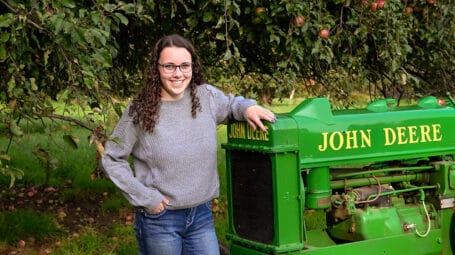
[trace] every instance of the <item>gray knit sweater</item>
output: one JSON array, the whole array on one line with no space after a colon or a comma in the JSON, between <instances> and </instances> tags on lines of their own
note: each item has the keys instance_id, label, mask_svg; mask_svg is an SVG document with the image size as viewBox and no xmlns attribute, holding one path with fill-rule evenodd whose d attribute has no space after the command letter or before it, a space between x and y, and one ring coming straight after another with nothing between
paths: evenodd
<instances>
[{"instance_id":1,"label":"gray knit sweater","mask_svg":"<svg viewBox=\"0 0 455 255\"><path fill-rule=\"evenodd\" d=\"M175 101L162 101L159 118L153 133L146 133L140 127L133 124L127 108L112 133L111 138L117 138L120 142L107 141L105 145L105 154L102 159L103 168L112 182L122 191L126 198L133 206L142 207L150 210L156 207L165 196L170 202L169 209L189 208L211 200L219 195L219 184L217 166L217 125L224 123L230 118L244 121L244 113L247 107L256 104L256 101L237 96L227 95L210 85L205 84L197 87L197 93L203 110L199 112L194 120L191 115L191 101L188 89L182 99ZM128 157L132 157L134 168L129 164Z\"/></svg>"}]
</instances>

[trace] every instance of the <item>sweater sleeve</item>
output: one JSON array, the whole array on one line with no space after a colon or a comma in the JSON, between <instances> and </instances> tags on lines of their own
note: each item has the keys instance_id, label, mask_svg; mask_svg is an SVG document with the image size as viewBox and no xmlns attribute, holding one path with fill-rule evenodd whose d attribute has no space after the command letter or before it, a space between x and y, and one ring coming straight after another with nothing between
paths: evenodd
<instances>
[{"instance_id":1,"label":"sweater sleeve","mask_svg":"<svg viewBox=\"0 0 455 255\"><path fill-rule=\"evenodd\" d=\"M151 209L158 205L163 199L163 195L155 189L147 187L143 184L135 177L129 161L128 160L131 153L138 139L138 128L134 125L132 120L128 114L129 108L127 108L118 123L110 137L111 139L105 143L105 153L101 160L103 168L109 179L120 189L127 200L134 206L143 207Z\"/></svg>"},{"instance_id":2,"label":"sweater sleeve","mask_svg":"<svg viewBox=\"0 0 455 255\"><path fill-rule=\"evenodd\" d=\"M245 112L247 108L253 105L257 104L255 100L247 99L242 96L235 96L231 94L225 94L220 90L212 86L207 84L206 87L209 93L208 93L211 98L211 106L213 110L217 120L217 124L226 124L229 118L231 118L242 121L245 120Z\"/></svg>"}]
</instances>

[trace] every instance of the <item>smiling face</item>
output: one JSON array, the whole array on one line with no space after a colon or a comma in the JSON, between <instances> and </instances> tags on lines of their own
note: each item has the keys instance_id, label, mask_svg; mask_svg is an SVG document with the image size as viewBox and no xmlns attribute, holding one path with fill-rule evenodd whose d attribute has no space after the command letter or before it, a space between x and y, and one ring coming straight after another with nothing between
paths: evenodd
<instances>
[{"instance_id":1,"label":"smiling face","mask_svg":"<svg viewBox=\"0 0 455 255\"><path fill-rule=\"evenodd\" d=\"M161 51L160 56L158 62L159 63L158 68L160 74L161 86L161 99L168 101L177 100L183 97L185 90L189 85L192 77L192 71L186 72L182 72L181 68L179 67L172 71L167 71L163 65L173 65L178 66L184 63L192 63L192 58L190 53L187 49L179 47L166 47Z\"/></svg>"}]
</instances>

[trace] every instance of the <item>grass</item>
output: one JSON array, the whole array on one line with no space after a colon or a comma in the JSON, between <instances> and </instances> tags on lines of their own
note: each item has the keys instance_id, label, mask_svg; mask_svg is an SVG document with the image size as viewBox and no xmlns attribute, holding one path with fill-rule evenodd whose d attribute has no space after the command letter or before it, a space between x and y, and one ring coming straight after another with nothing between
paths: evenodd
<instances>
[{"instance_id":1,"label":"grass","mask_svg":"<svg viewBox=\"0 0 455 255\"><path fill-rule=\"evenodd\" d=\"M117 196L113 196L115 197L112 197L103 203L102 206L101 210L105 212L115 212L119 210L119 208L123 208L128 207L128 203L127 200L122 197Z\"/></svg>"},{"instance_id":2,"label":"grass","mask_svg":"<svg viewBox=\"0 0 455 255\"><path fill-rule=\"evenodd\" d=\"M114 225L110 232L105 235L100 235L96 229L90 228L85 228L83 232L78 235L72 236L64 241L52 254L57 255L76 255L99 254L106 254L129 255L136 250L136 241L134 237L134 233L132 228L121 225Z\"/></svg>"},{"instance_id":3,"label":"grass","mask_svg":"<svg viewBox=\"0 0 455 255\"><path fill-rule=\"evenodd\" d=\"M39 213L29 210L20 210L13 212L0 212L0 240L4 241L9 244L16 244L20 239L28 239L32 238L38 240L42 240L50 236L54 236L58 234L59 230L53 221L53 216L46 213Z\"/></svg>"},{"instance_id":4,"label":"grass","mask_svg":"<svg viewBox=\"0 0 455 255\"><path fill-rule=\"evenodd\" d=\"M22 181L24 184L44 185L46 181L46 169L39 157L36 153L40 150L47 153L48 157L56 167L49 168L50 176L49 182L55 182L59 183L61 179L70 178L77 182L83 183L87 173L93 170L96 165L95 156L95 152L84 137L88 137L88 131L75 127L71 131L73 136L81 137L77 150L69 145L61 138L67 133L59 124L46 129L39 128L38 123L26 122L23 128L25 135L13 141L9 149L9 154L12 155L10 164L21 169L26 173ZM7 141L5 137L1 137L0 144L2 149L6 148Z\"/></svg>"}]
</instances>

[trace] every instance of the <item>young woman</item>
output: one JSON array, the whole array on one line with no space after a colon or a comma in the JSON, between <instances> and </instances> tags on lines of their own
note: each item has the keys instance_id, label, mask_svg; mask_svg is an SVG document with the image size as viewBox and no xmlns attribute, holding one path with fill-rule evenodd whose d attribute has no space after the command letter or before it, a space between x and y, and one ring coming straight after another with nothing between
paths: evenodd
<instances>
[{"instance_id":1,"label":"young woman","mask_svg":"<svg viewBox=\"0 0 455 255\"><path fill-rule=\"evenodd\" d=\"M261 120L272 122L276 119L272 112L259 106L252 100L225 94L211 85L204 83L201 63L193 45L186 39L178 35L169 35L160 39L148 57L148 64L145 71L145 83L141 91L126 109L110 137L117 138L120 142L106 141L102 164L109 178L123 193L129 202L136 208L135 222L134 226L140 255L161 255L213 255L220 254L211 209L211 201L219 195L219 184L217 168L217 125L224 123L230 118L247 121L254 129L258 128L267 131ZM129 162L130 156L133 162L133 168Z\"/></svg>"}]
</instances>

